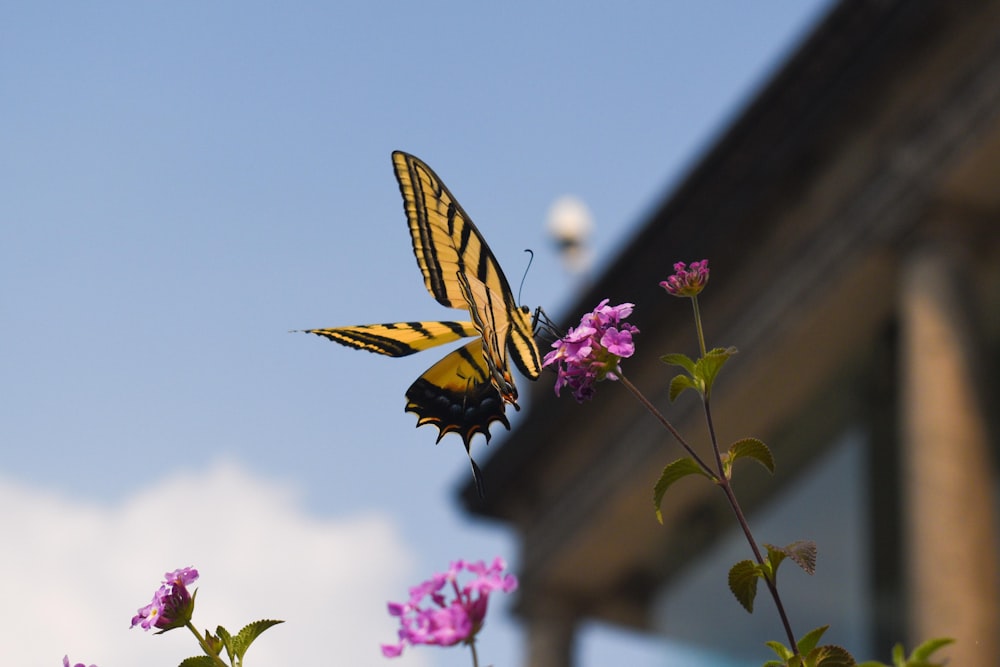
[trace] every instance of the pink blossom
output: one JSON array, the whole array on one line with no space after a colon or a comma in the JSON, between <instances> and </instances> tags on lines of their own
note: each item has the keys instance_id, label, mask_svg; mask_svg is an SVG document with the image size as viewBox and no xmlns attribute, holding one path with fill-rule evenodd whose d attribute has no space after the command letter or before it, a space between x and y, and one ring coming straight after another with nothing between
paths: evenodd
<instances>
[{"instance_id":1,"label":"pink blossom","mask_svg":"<svg viewBox=\"0 0 1000 667\"><path fill-rule=\"evenodd\" d=\"M131 621L131 627L139 626L146 630L156 627L162 631L165 631L186 625L190 620L193 613L194 603L193 596L186 587L197 579L199 575L196 569L188 567L165 573L162 585L154 594L152 601L144 607L140 608Z\"/></svg>"},{"instance_id":2,"label":"pink blossom","mask_svg":"<svg viewBox=\"0 0 1000 667\"><path fill-rule=\"evenodd\" d=\"M659 284L670 294L679 297L693 297L700 293L706 285L709 278L708 259L692 262L688 269L683 261L675 263L673 268L675 273Z\"/></svg>"},{"instance_id":3,"label":"pink blossom","mask_svg":"<svg viewBox=\"0 0 1000 667\"><path fill-rule=\"evenodd\" d=\"M64 656L63 661L63 667L71 667L71 666L68 656ZM76 663L73 667L87 667L87 666L82 663ZM95 665L91 665L89 667L98 667Z\"/></svg>"},{"instance_id":4,"label":"pink blossom","mask_svg":"<svg viewBox=\"0 0 1000 667\"><path fill-rule=\"evenodd\" d=\"M606 379L615 380L619 379L621 359L632 356L635 350L632 335L639 332L638 327L622 321L632 313L634 306L631 302L610 307L606 298L594 310L583 317L579 326L570 329L568 334L553 344L554 350L545 355L543 366L557 365L555 390L558 395L563 387L569 387L578 403L593 398L595 383Z\"/></svg>"},{"instance_id":5,"label":"pink blossom","mask_svg":"<svg viewBox=\"0 0 1000 667\"><path fill-rule=\"evenodd\" d=\"M395 644L384 644L381 648L384 657L398 657L407 644L414 646L419 644L445 646L472 642L484 623L490 593L498 590L506 593L517 589L517 579L511 574L503 574L506 564L499 556L489 565L482 561L471 563L462 560L454 561L446 572L433 575L430 579L410 588L410 599L406 603L390 602L388 608L389 614L400 619L399 642ZM459 587L458 579L462 571L475 575L473 579Z\"/></svg>"}]
</instances>

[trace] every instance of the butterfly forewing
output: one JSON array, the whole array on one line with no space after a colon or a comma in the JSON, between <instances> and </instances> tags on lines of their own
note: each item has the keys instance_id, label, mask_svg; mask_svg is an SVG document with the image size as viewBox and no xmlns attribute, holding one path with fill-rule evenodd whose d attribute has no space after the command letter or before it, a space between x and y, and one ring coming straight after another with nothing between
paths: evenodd
<instances>
[{"instance_id":1,"label":"butterfly forewing","mask_svg":"<svg viewBox=\"0 0 1000 667\"><path fill-rule=\"evenodd\" d=\"M535 380L541 375L541 356L535 339L530 312L525 306L509 310L510 326L507 341L507 345L515 364L522 373L531 380Z\"/></svg>"},{"instance_id":2,"label":"butterfly forewing","mask_svg":"<svg viewBox=\"0 0 1000 667\"><path fill-rule=\"evenodd\" d=\"M398 151L392 155L396 176L402 193L414 251L428 290L439 302L448 307L465 309L469 307L462 294L456 278L459 273L472 275L500 294L507 294L511 292L508 282L493 254L475 225L448 189L429 166L414 156Z\"/></svg>"}]
</instances>

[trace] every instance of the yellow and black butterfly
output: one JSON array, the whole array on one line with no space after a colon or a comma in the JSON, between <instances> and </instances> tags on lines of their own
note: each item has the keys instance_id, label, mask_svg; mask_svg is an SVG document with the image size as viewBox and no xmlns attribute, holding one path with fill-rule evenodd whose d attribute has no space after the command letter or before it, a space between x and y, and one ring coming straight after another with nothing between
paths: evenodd
<instances>
[{"instance_id":1,"label":"yellow and black butterfly","mask_svg":"<svg viewBox=\"0 0 1000 667\"><path fill-rule=\"evenodd\" d=\"M483 494L482 474L471 456L470 441L477 432L490 439L489 425L497 420L510 429L504 410L507 403L518 409L516 388L507 359L511 359L526 377L536 380L541 372L540 354L533 335L532 317L527 307L517 305L507 280L482 235L439 177L420 158L398 151L391 155L402 195L414 252L428 291L441 305L469 311L471 322L405 322L306 330L344 345L398 358L466 337L481 337L449 353L425 372L406 391L406 411L417 414L417 426L432 424L439 428L438 441L450 431L460 435L469 454L478 491Z\"/></svg>"}]
</instances>

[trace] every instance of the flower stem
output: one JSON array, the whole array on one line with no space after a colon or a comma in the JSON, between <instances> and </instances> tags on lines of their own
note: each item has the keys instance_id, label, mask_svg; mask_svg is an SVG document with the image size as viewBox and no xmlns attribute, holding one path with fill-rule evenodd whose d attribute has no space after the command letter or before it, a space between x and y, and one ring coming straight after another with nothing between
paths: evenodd
<instances>
[{"instance_id":1,"label":"flower stem","mask_svg":"<svg viewBox=\"0 0 1000 667\"><path fill-rule=\"evenodd\" d=\"M475 645L475 639L469 642L469 645L472 656L473 667L478 667L479 663L478 662L478 657Z\"/></svg>"},{"instance_id":2,"label":"flower stem","mask_svg":"<svg viewBox=\"0 0 1000 667\"><path fill-rule=\"evenodd\" d=\"M697 296L691 296L691 300L693 308L699 346L701 356L704 357L707 352L700 312Z\"/></svg>"},{"instance_id":3,"label":"flower stem","mask_svg":"<svg viewBox=\"0 0 1000 667\"><path fill-rule=\"evenodd\" d=\"M765 561L754 539L748 522L737 499L729 479L725 474L708 398L704 397L703 403L714 454L719 473L717 483L723 490L758 564L763 565ZM774 601L791 648L796 656L798 654L795 637L774 580L769 575L763 578Z\"/></svg>"},{"instance_id":4,"label":"flower stem","mask_svg":"<svg viewBox=\"0 0 1000 667\"><path fill-rule=\"evenodd\" d=\"M703 461L677 430L640 391L619 371L617 374L620 381L626 388L671 434L685 450L696 462L702 469L703 471L714 479L716 476L711 467Z\"/></svg>"},{"instance_id":5,"label":"flower stem","mask_svg":"<svg viewBox=\"0 0 1000 667\"><path fill-rule=\"evenodd\" d=\"M229 667L215 651L211 649L206 640L189 620L185 625L195 636L206 655L212 658L213 662L221 667Z\"/></svg>"},{"instance_id":6,"label":"flower stem","mask_svg":"<svg viewBox=\"0 0 1000 667\"><path fill-rule=\"evenodd\" d=\"M619 371L618 378L626 388L668 431L705 472L710 476L723 491L746 538L758 564L764 565L764 559L754 539L747 520L736 497L729 480L725 475L720 451L707 397L703 402L715 459L717 472L702 460L677 430L641 392L638 388ZM764 577L765 582L775 604L793 652L798 655L794 634L775 583L770 577ZM473 647L474 662L475 652Z\"/></svg>"}]
</instances>

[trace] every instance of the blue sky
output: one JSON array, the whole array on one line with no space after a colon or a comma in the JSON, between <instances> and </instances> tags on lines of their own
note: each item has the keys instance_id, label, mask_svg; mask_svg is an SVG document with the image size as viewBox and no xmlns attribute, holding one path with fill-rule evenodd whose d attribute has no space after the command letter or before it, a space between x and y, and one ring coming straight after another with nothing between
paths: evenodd
<instances>
[{"instance_id":1,"label":"blue sky","mask_svg":"<svg viewBox=\"0 0 1000 667\"><path fill-rule=\"evenodd\" d=\"M507 558L517 571L516 544L501 526L470 522L457 508L454 491L469 480L469 466L457 437L434 446L435 431L403 412L405 388L438 357L433 351L398 361L353 351L290 329L400 320L462 318L434 303L419 279L389 158L392 149L410 151L432 165L473 217L516 286L526 265L524 247L537 251L522 297L558 316L573 298L576 279L565 273L544 230L548 208L569 193L587 202L596 224L592 247L599 267L663 198L825 9L827 0L754 3L519 3L492 6L451 3L6 3L0 10L0 85L4 91L0 129L0 378L0 482L9 541L5 565L22 568L25 599L37 599L19 632L47 637L42 649L0 636L0 662L53 666L65 653L108 667L169 647L184 658L190 642L171 636L137 638L123 629L166 570L194 563L203 569L202 598L273 599L292 624L344 625L343 644L328 648L334 657L355 656L353 664L385 664L373 642L393 638L383 603L454 558ZM582 639L580 664L671 665L670 649L592 630ZM518 664L519 628L499 605L493 609L480 654L496 666ZM468 665L465 653L427 649L404 653L398 665ZM246 598L251 583L233 575L260 556L273 597ZM77 616L53 622L50 607L85 595L91 620L83 633ZM249 619L245 606L200 623L236 625ZM300 545L321 543L344 557L320 559ZM296 650L284 628L272 631L285 657ZM106 573L99 587L80 584L85 571ZM343 621L348 614L373 632L371 642L356 628ZM489 458L480 440L476 460Z\"/></svg>"}]
</instances>

